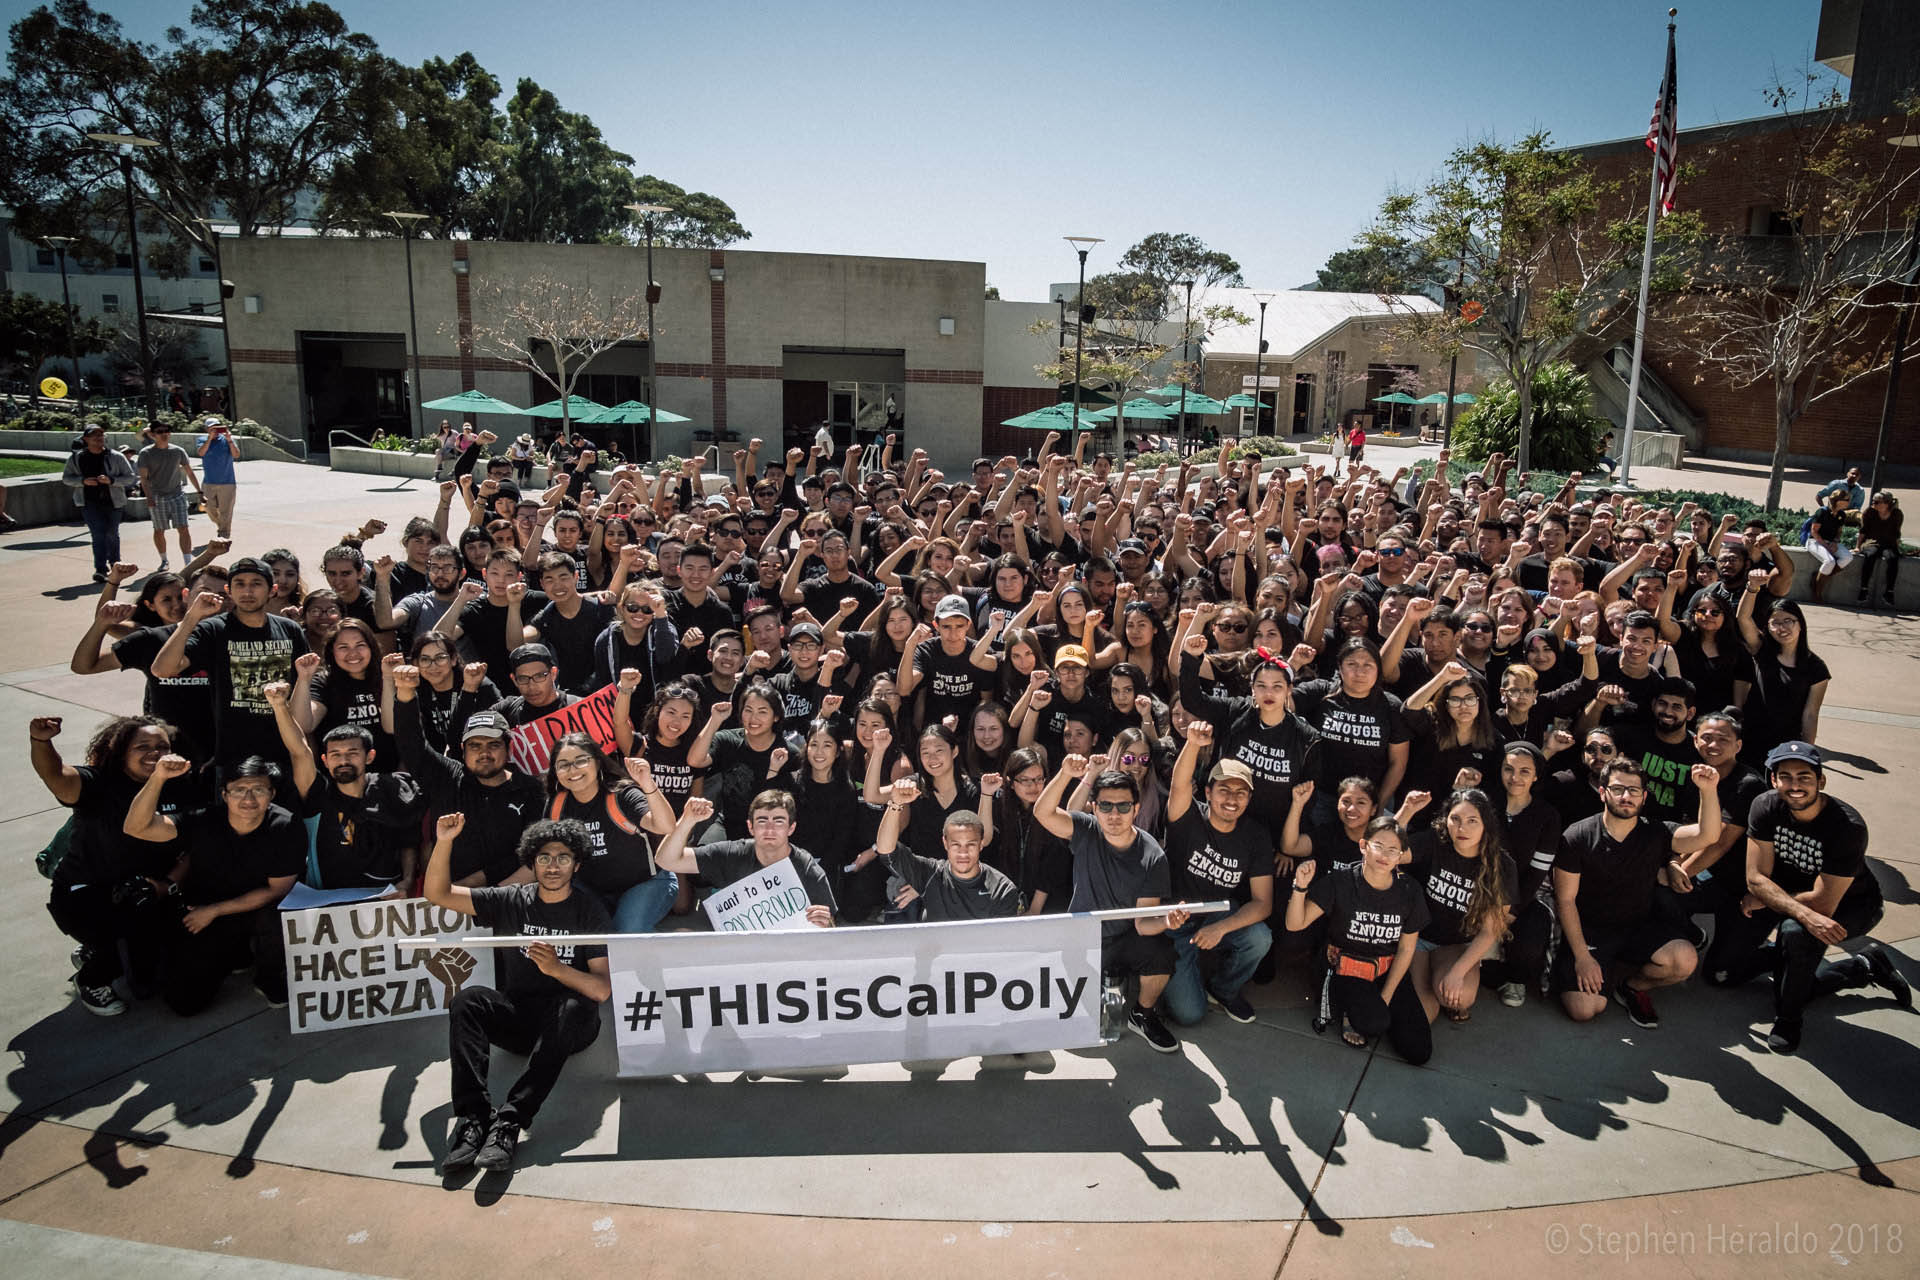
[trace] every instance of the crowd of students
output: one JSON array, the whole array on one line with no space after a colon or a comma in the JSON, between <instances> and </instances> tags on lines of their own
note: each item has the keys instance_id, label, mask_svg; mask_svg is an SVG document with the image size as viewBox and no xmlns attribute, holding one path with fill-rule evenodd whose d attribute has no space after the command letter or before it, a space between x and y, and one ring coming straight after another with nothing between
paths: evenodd
<instances>
[{"instance_id":1,"label":"crowd of students","mask_svg":"<svg viewBox=\"0 0 1920 1280\"><path fill-rule=\"evenodd\" d=\"M1859 813L1826 790L1818 721L1830 678L1790 592L1794 566L1767 532L1697 508L1648 509L1624 494L1532 493L1500 457L1467 478L1262 467L1258 457L1144 471L1044 445L946 477L923 454L737 451L731 477L601 466L586 447L539 492L487 433L467 433L435 506L397 531L370 520L322 555L319 587L284 548L220 562L225 545L119 599L138 571L117 563L73 656L74 671L142 670L145 712L108 721L69 765L53 719L32 722L33 767L74 818L49 855L54 922L73 939L77 999L100 1015L152 991L182 1014L203 1008L237 966L274 1005L287 998L274 906L294 885L422 893L510 934L554 934L556 943L502 958L496 985L463 989L451 1014L457 1120L449 1162L503 1166L569 1054L593 1039L608 991L605 948L562 935L653 931L753 869L791 858L819 926L1225 901L1227 910L1103 921L1103 966L1132 993L1128 1026L1163 1053L1210 1010L1251 1022L1248 987L1292 966L1309 978L1315 1027L1426 1062L1435 1020L1469 1021L1486 987L1506 1006L1547 998L1580 1022L1619 1004L1640 1027L1658 1025L1652 992L1703 972L1717 986L1773 981L1772 1049L1794 1052L1812 999L1872 983L1909 1005L1908 985L1868 933L1883 909ZM514 763L517 731L610 687L613 733L561 736L542 775ZM528 1071L496 1112L484 1079L489 1043L530 1051Z\"/></svg>"}]
</instances>

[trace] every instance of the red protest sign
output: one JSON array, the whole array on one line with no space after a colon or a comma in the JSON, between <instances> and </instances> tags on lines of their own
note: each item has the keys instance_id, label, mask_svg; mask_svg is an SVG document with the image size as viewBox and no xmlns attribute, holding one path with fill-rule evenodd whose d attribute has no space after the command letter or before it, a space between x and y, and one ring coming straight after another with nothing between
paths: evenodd
<instances>
[{"instance_id":1,"label":"red protest sign","mask_svg":"<svg viewBox=\"0 0 1920 1280\"><path fill-rule=\"evenodd\" d=\"M615 686L610 685L576 702L511 730L508 738L510 759L515 768L533 775L544 774L548 769L554 744L568 733L585 733L610 754L618 754L619 748L614 729Z\"/></svg>"}]
</instances>

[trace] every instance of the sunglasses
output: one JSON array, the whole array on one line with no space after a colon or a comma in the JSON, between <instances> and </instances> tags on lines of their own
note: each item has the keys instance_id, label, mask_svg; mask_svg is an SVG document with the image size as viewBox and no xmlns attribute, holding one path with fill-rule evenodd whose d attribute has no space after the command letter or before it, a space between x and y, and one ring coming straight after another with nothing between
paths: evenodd
<instances>
[{"instance_id":1,"label":"sunglasses","mask_svg":"<svg viewBox=\"0 0 1920 1280\"><path fill-rule=\"evenodd\" d=\"M1215 632L1223 632L1231 634L1243 634L1249 630L1248 624L1241 622L1221 622L1214 625Z\"/></svg>"},{"instance_id":2,"label":"sunglasses","mask_svg":"<svg viewBox=\"0 0 1920 1280\"><path fill-rule=\"evenodd\" d=\"M1094 803L1097 811L1103 814L1123 814L1130 813L1135 807L1135 801L1119 801L1099 800Z\"/></svg>"},{"instance_id":3,"label":"sunglasses","mask_svg":"<svg viewBox=\"0 0 1920 1280\"><path fill-rule=\"evenodd\" d=\"M623 610L628 613L641 615L647 617L653 617L653 610L648 606L636 603L630 603L622 606Z\"/></svg>"},{"instance_id":4,"label":"sunglasses","mask_svg":"<svg viewBox=\"0 0 1920 1280\"><path fill-rule=\"evenodd\" d=\"M1150 755L1129 753L1121 755L1118 762L1123 765L1149 764L1153 761Z\"/></svg>"},{"instance_id":5,"label":"sunglasses","mask_svg":"<svg viewBox=\"0 0 1920 1280\"><path fill-rule=\"evenodd\" d=\"M1484 633L1493 631L1493 626L1483 622L1470 622L1463 625L1463 630L1471 632L1477 632Z\"/></svg>"},{"instance_id":6,"label":"sunglasses","mask_svg":"<svg viewBox=\"0 0 1920 1280\"><path fill-rule=\"evenodd\" d=\"M1395 548L1377 548L1377 555L1388 558L1397 558L1407 554L1407 549L1403 547Z\"/></svg>"}]
</instances>

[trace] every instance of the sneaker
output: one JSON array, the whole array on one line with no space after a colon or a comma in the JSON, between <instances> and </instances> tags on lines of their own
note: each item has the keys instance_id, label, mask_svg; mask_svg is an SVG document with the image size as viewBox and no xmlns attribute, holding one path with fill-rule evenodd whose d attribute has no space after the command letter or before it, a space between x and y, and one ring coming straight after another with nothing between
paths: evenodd
<instances>
[{"instance_id":1,"label":"sneaker","mask_svg":"<svg viewBox=\"0 0 1920 1280\"><path fill-rule=\"evenodd\" d=\"M518 1125L509 1120L495 1119L488 1130L485 1142L474 1161L477 1167L489 1170L505 1170L511 1167L521 1131Z\"/></svg>"},{"instance_id":2,"label":"sneaker","mask_svg":"<svg viewBox=\"0 0 1920 1280\"><path fill-rule=\"evenodd\" d=\"M1209 1005L1218 1008L1233 1021L1243 1024L1252 1024L1256 1019L1255 1010L1243 996L1237 995L1225 1001L1210 991L1206 995Z\"/></svg>"},{"instance_id":3,"label":"sneaker","mask_svg":"<svg viewBox=\"0 0 1920 1280\"><path fill-rule=\"evenodd\" d=\"M1512 1008L1523 1007L1525 1000L1525 985L1516 981L1500 984L1497 992L1499 1000L1504 1006Z\"/></svg>"},{"instance_id":4,"label":"sneaker","mask_svg":"<svg viewBox=\"0 0 1920 1280\"><path fill-rule=\"evenodd\" d=\"M70 952L69 958L72 969L77 972L84 967L92 957L92 949L84 943L74 947Z\"/></svg>"},{"instance_id":5,"label":"sneaker","mask_svg":"<svg viewBox=\"0 0 1920 1280\"><path fill-rule=\"evenodd\" d=\"M1128 1028L1147 1041L1150 1047L1159 1052L1172 1054L1180 1050L1180 1042L1164 1025L1154 1010L1137 1008L1128 1017Z\"/></svg>"},{"instance_id":6,"label":"sneaker","mask_svg":"<svg viewBox=\"0 0 1920 1280\"><path fill-rule=\"evenodd\" d=\"M477 1117L456 1117L450 1133L448 1148L442 1162L442 1170L451 1172L473 1167L487 1137L488 1120Z\"/></svg>"},{"instance_id":7,"label":"sneaker","mask_svg":"<svg viewBox=\"0 0 1920 1280\"><path fill-rule=\"evenodd\" d=\"M283 1009L289 1004L285 980L283 978L276 982L269 980L265 981L255 980L254 990L270 1008Z\"/></svg>"},{"instance_id":8,"label":"sneaker","mask_svg":"<svg viewBox=\"0 0 1920 1280\"><path fill-rule=\"evenodd\" d=\"M1687 920L1688 938L1696 952L1704 953L1709 947L1711 943L1711 935L1708 930L1696 921Z\"/></svg>"},{"instance_id":9,"label":"sneaker","mask_svg":"<svg viewBox=\"0 0 1920 1280\"><path fill-rule=\"evenodd\" d=\"M1899 973L1885 949L1878 942L1870 942L1860 951L1869 968L1872 983L1887 990L1901 1008L1910 1010L1913 1006L1912 986L1905 977Z\"/></svg>"},{"instance_id":10,"label":"sneaker","mask_svg":"<svg viewBox=\"0 0 1920 1280\"><path fill-rule=\"evenodd\" d=\"M82 1005L89 1013L99 1016L117 1016L127 1012L127 1005L117 994L111 984L96 986L84 986L75 981L74 986Z\"/></svg>"},{"instance_id":11,"label":"sneaker","mask_svg":"<svg viewBox=\"0 0 1920 1280\"><path fill-rule=\"evenodd\" d=\"M96 583L104 583L108 580L106 572L101 571L96 571L92 576L92 581Z\"/></svg>"},{"instance_id":12,"label":"sneaker","mask_svg":"<svg viewBox=\"0 0 1920 1280\"><path fill-rule=\"evenodd\" d=\"M1615 985L1613 992L1614 998L1626 1011L1630 1019L1638 1026L1649 1029L1658 1028L1659 1019L1648 991L1631 988L1624 980Z\"/></svg>"},{"instance_id":13,"label":"sneaker","mask_svg":"<svg viewBox=\"0 0 1920 1280\"><path fill-rule=\"evenodd\" d=\"M1778 1020L1766 1037L1766 1045L1773 1053L1784 1056L1795 1054L1801 1042L1802 1028L1801 1020Z\"/></svg>"},{"instance_id":14,"label":"sneaker","mask_svg":"<svg viewBox=\"0 0 1920 1280\"><path fill-rule=\"evenodd\" d=\"M168 557L162 556L159 561L156 572L167 572L170 568L170 562Z\"/></svg>"}]
</instances>

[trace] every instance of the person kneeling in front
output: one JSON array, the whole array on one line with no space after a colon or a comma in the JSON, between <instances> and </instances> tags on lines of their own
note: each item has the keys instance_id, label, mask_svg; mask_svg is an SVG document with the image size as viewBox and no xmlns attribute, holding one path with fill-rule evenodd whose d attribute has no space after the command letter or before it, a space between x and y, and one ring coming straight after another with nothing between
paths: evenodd
<instances>
[{"instance_id":1,"label":"person kneeling in front","mask_svg":"<svg viewBox=\"0 0 1920 1280\"><path fill-rule=\"evenodd\" d=\"M944 861L921 856L899 843L900 830L906 825L906 812L921 793L918 777L896 779L873 845L879 856L887 859L894 873L914 889L924 906L924 920L931 922L1013 917L1020 914L1020 890L1001 872L981 862L984 828L980 815L967 809L948 814L942 829Z\"/></svg>"},{"instance_id":2,"label":"person kneeling in front","mask_svg":"<svg viewBox=\"0 0 1920 1280\"><path fill-rule=\"evenodd\" d=\"M599 1006L612 996L605 945L564 942L565 936L605 934L612 928L606 911L593 895L573 888L574 872L591 857L589 835L578 822L543 820L527 826L519 841L518 858L534 874L534 882L470 888L453 884L450 871L453 845L466 823L463 813L444 813L436 822L436 840L425 871L424 894L432 903L473 917L500 937L554 935L556 942L496 951L496 987L468 986L459 991L448 1008L454 1122L442 1169L450 1172L472 1167L501 1171L511 1166L518 1141L557 1082L567 1058L591 1045L602 1028ZM529 1057L527 1069L511 1087L505 1105L493 1111L488 1083L491 1048L494 1044Z\"/></svg>"},{"instance_id":3,"label":"person kneeling in front","mask_svg":"<svg viewBox=\"0 0 1920 1280\"><path fill-rule=\"evenodd\" d=\"M1034 803L1034 816L1047 831L1068 842L1073 859L1071 912L1159 906L1171 893L1168 861L1159 842L1133 825L1139 791L1133 776L1117 769L1098 774L1092 786L1095 813L1069 812L1060 805L1070 783L1085 774L1090 764L1084 755L1070 754ZM1176 909L1164 915L1102 921L1102 971L1108 978L1138 975L1138 1004L1127 1025L1159 1053L1178 1053L1181 1042L1164 1024L1155 1009L1175 969L1176 951L1167 930L1184 926L1190 913Z\"/></svg>"}]
</instances>

